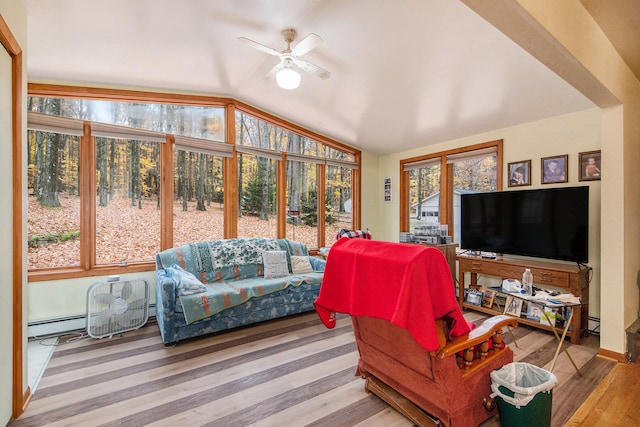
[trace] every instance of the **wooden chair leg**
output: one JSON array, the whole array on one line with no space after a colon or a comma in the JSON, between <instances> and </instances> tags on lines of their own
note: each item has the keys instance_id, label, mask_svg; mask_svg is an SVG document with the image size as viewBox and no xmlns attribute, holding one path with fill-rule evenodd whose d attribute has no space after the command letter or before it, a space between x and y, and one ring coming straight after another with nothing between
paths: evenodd
<instances>
[{"instance_id":1,"label":"wooden chair leg","mask_svg":"<svg viewBox=\"0 0 640 427\"><path fill-rule=\"evenodd\" d=\"M419 427L436 426L440 425L439 421L429 415L412 402L403 396L395 390L377 378L372 376L367 376L365 384L365 389L379 397Z\"/></svg>"}]
</instances>

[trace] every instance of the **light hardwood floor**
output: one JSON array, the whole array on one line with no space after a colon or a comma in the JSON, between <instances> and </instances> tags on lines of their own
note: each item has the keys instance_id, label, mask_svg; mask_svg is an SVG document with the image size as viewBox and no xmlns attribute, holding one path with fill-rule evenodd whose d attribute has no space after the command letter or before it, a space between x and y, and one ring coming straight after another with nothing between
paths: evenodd
<instances>
[{"instance_id":1,"label":"light hardwood floor","mask_svg":"<svg viewBox=\"0 0 640 427\"><path fill-rule=\"evenodd\" d=\"M362 379L354 375L358 357L349 317L341 316L335 329L326 329L313 312L184 342L174 347L166 347L162 344L157 326L152 323L118 338L97 340L89 339L69 343L63 338L53 354L32 400L24 414L10 426L139 426L143 425L236 426L408 426L412 424L376 397L365 392ZM595 357L598 346L598 337L588 336L580 346L566 344L583 375L578 377L565 355L561 354L554 372L560 380L553 393L553 425L563 425L613 366L613 362ZM556 347L553 334L526 327L513 328L520 349L511 344L516 359L549 369ZM485 315L470 312L465 314L468 320L481 320ZM490 420L482 426L498 426L498 420ZM505 333L508 344L512 339Z\"/></svg>"},{"instance_id":2,"label":"light hardwood floor","mask_svg":"<svg viewBox=\"0 0 640 427\"><path fill-rule=\"evenodd\" d=\"M640 398L640 364L617 364L569 420L566 425L570 427L587 426L636 426L640 424L640 406L638 402Z\"/></svg>"}]
</instances>

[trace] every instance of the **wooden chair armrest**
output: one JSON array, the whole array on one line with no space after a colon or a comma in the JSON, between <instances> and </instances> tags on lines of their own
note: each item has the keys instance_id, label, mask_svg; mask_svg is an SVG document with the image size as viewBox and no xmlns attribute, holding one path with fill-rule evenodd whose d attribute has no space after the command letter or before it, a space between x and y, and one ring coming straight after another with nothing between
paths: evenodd
<instances>
[{"instance_id":1,"label":"wooden chair armrest","mask_svg":"<svg viewBox=\"0 0 640 427\"><path fill-rule=\"evenodd\" d=\"M486 320L479 326L474 329L468 334L456 338L447 344L438 352L437 357L442 359L454 355L459 352L487 341L495 332L506 326L517 326L518 322L515 317L503 315L497 315Z\"/></svg>"}]
</instances>

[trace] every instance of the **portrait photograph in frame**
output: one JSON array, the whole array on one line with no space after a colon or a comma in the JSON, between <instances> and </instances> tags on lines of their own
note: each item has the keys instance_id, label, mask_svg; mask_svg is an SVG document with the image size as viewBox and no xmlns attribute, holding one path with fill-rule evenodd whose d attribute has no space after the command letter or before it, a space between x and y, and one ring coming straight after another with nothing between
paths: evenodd
<instances>
[{"instance_id":1,"label":"portrait photograph in frame","mask_svg":"<svg viewBox=\"0 0 640 427\"><path fill-rule=\"evenodd\" d=\"M488 289L484 289L483 292L482 302L482 306L488 308L492 308L495 298L496 294L495 290Z\"/></svg>"},{"instance_id":2,"label":"portrait photograph in frame","mask_svg":"<svg viewBox=\"0 0 640 427\"><path fill-rule=\"evenodd\" d=\"M579 153L579 181L601 180L601 150L594 151L586 152Z\"/></svg>"},{"instance_id":3,"label":"portrait photograph in frame","mask_svg":"<svg viewBox=\"0 0 640 427\"><path fill-rule=\"evenodd\" d=\"M509 295L507 298L505 305L505 309L504 314L511 315L516 317L520 317L523 304L523 300L519 298Z\"/></svg>"},{"instance_id":4,"label":"portrait photograph in frame","mask_svg":"<svg viewBox=\"0 0 640 427\"><path fill-rule=\"evenodd\" d=\"M560 155L558 156L546 157L541 159L541 178L542 184L560 183L564 183L568 182L568 155Z\"/></svg>"},{"instance_id":5,"label":"portrait photograph in frame","mask_svg":"<svg viewBox=\"0 0 640 427\"><path fill-rule=\"evenodd\" d=\"M508 170L509 176L508 185L509 187L522 186L526 186L531 185L531 160L508 163Z\"/></svg>"}]
</instances>

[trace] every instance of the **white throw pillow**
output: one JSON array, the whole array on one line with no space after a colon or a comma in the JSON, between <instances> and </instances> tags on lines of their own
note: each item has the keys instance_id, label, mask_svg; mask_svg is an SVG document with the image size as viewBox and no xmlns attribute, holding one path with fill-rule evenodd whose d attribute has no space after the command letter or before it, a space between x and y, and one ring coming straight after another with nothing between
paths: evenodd
<instances>
[{"instance_id":1,"label":"white throw pillow","mask_svg":"<svg viewBox=\"0 0 640 427\"><path fill-rule=\"evenodd\" d=\"M294 274L298 274L309 273L314 272L308 256L291 256L291 260L292 272Z\"/></svg>"},{"instance_id":2,"label":"white throw pillow","mask_svg":"<svg viewBox=\"0 0 640 427\"><path fill-rule=\"evenodd\" d=\"M285 251L263 251L262 254L264 269L264 278L273 278L286 276L289 274L287 260Z\"/></svg>"}]
</instances>

